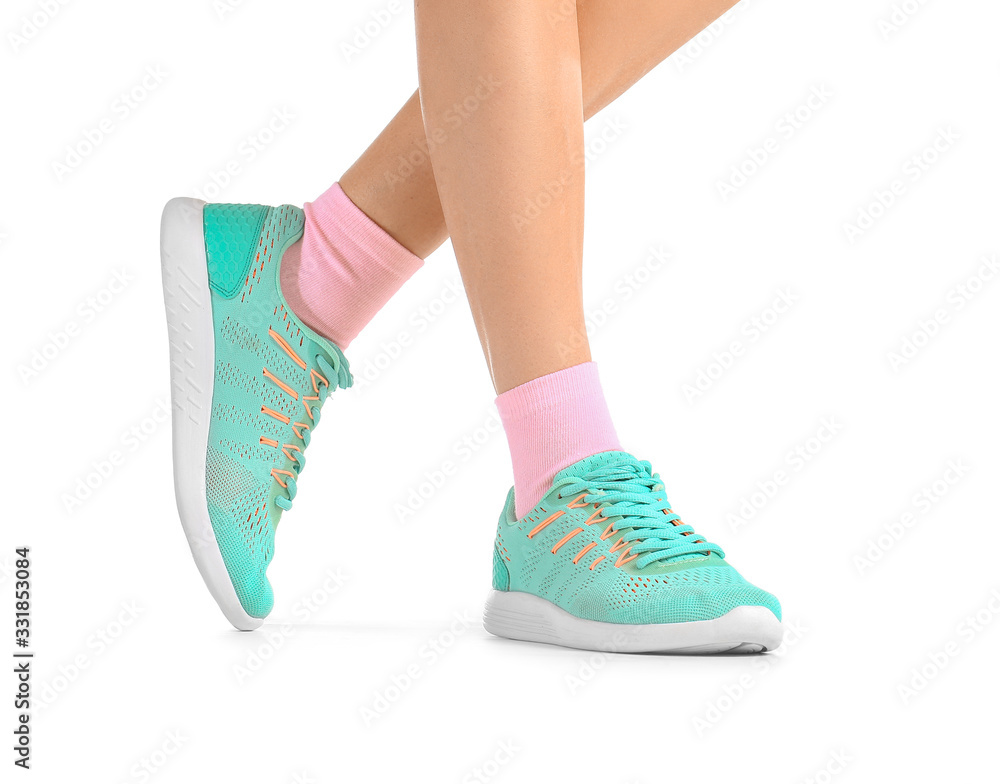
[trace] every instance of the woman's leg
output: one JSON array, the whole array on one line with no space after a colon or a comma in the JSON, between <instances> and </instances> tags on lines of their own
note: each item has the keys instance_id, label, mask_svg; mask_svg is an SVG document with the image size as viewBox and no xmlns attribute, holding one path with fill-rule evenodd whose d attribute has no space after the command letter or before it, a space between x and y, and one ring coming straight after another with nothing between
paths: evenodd
<instances>
[{"instance_id":1,"label":"woman's leg","mask_svg":"<svg viewBox=\"0 0 1000 784\"><path fill-rule=\"evenodd\" d=\"M575 14L573 0L563 0L546 21L554 29L571 27L575 18L578 30L584 118L589 118L616 99L645 74L735 4L736 0L577 0ZM425 258L448 237L428 153L429 148L420 111L419 95L416 91L376 140L341 178L340 184L353 201L382 228L420 258ZM450 123L439 130L451 131Z\"/></svg>"},{"instance_id":2,"label":"woman's leg","mask_svg":"<svg viewBox=\"0 0 1000 784\"><path fill-rule=\"evenodd\" d=\"M584 332L581 269L583 234L583 117L579 38L574 17L554 26L549 19L565 5L559 0L416 0L417 49L422 109L428 139L439 129L449 128L449 140L430 151L438 194L486 357L498 392L590 359ZM455 108L479 93L476 111L463 116L460 124L450 121Z\"/></svg>"},{"instance_id":3,"label":"woman's leg","mask_svg":"<svg viewBox=\"0 0 1000 784\"><path fill-rule=\"evenodd\" d=\"M305 208L307 217L303 241L290 249L282 268L282 287L291 307L310 327L344 349L430 253L448 237L429 155L449 145L463 116L455 112L425 131L418 93L414 94L379 137L333 187ZM584 117L596 113L736 1L732 0L578 0L562 0L546 3L546 24L551 35L578 39L581 101ZM488 84L475 86L487 102L493 100ZM581 358L587 355L577 336L573 341Z\"/></svg>"},{"instance_id":4,"label":"woman's leg","mask_svg":"<svg viewBox=\"0 0 1000 784\"><path fill-rule=\"evenodd\" d=\"M491 93L430 154L440 202L497 391L497 404L511 450L515 481L498 526L493 565L493 587L484 616L485 628L498 636L614 651L761 651L781 644L780 604L771 595L747 583L723 559L723 551L694 532L675 514L651 465L621 450L585 339L581 286L583 218L583 115L580 49L573 6L559 0L416 0L420 99L427 136L444 125L452 108L487 82ZM561 13L564 24L551 25L552 13Z\"/></svg>"},{"instance_id":5,"label":"woman's leg","mask_svg":"<svg viewBox=\"0 0 1000 784\"><path fill-rule=\"evenodd\" d=\"M584 193L582 88L579 43L574 8L558 0L416 0L417 55L422 109L427 136L446 126L454 106L488 85L489 95L451 131L447 142L430 150L435 180L467 295L498 398L498 406L512 455L518 518L536 505L559 470L588 455L620 448L589 351L582 302L582 258ZM570 14L563 24L550 23L554 13Z\"/></svg>"}]
</instances>

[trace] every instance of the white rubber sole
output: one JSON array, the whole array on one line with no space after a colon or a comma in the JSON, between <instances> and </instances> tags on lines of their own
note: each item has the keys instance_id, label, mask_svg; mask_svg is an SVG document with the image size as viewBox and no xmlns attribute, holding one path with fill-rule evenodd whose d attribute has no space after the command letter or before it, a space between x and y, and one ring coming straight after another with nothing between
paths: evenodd
<instances>
[{"instance_id":1,"label":"white rubber sole","mask_svg":"<svg viewBox=\"0 0 1000 784\"><path fill-rule=\"evenodd\" d=\"M631 625L595 621L578 618L545 599L523 592L507 592L492 590L488 598L484 615L484 624L487 631L497 636L511 639L551 644L580 649L618 653L676 653L680 654L755 653L776 649L782 643L783 631L781 623L768 608L753 606L740 606L713 620L680 623Z\"/></svg>"},{"instance_id":2,"label":"white rubber sole","mask_svg":"<svg viewBox=\"0 0 1000 784\"><path fill-rule=\"evenodd\" d=\"M239 630L251 630L260 626L264 620L249 616L242 607L231 581L214 534L207 507L206 482L206 459L214 380L214 334L203 227L203 201L190 198L174 198L165 205L161 221L161 268L170 347L173 457L175 494L179 515L196 564L209 590L228 620Z\"/></svg>"}]
</instances>

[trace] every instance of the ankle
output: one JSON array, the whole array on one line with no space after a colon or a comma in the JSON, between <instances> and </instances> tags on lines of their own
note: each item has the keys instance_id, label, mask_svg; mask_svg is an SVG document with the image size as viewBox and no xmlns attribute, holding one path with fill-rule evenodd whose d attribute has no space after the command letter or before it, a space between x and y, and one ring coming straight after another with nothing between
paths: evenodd
<instances>
[{"instance_id":1,"label":"ankle","mask_svg":"<svg viewBox=\"0 0 1000 784\"><path fill-rule=\"evenodd\" d=\"M620 444L601 388L596 363L586 362L535 379L501 394L496 401L510 448L514 474L516 515L520 518L534 507L548 490L555 475L561 470L584 458L600 452L621 450Z\"/></svg>"},{"instance_id":2,"label":"ankle","mask_svg":"<svg viewBox=\"0 0 1000 784\"><path fill-rule=\"evenodd\" d=\"M302 239L287 250L282 260L281 279L282 291L292 310L306 325L344 350L413 273L422 266L423 261L401 245L352 203L337 183L313 202L304 204L305 226Z\"/></svg>"}]
</instances>

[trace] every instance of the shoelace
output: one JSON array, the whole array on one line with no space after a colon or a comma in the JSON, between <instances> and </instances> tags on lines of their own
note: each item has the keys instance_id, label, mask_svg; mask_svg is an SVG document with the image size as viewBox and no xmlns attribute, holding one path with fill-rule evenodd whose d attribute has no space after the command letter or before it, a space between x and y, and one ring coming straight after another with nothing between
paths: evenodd
<instances>
[{"instance_id":1,"label":"shoelace","mask_svg":"<svg viewBox=\"0 0 1000 784\"><path fill-rule=\"evenodd\" d=\"M353 383L353 379L344 361L334 354L332 363L321 354L317 354L314 359L322 375L316 382L319 405L308 408L312 424L310 429L294 430L303 443L303 448L294 450L294 454L284 452L292 459L291 468L292 474L283 480L272 471L272 475L283 487L286 496L278 495L275 499L276 505L285 511L290 510L297 491L296 479L305 467L305 458L303 449L308 447L311 440L311 431L320 423L322 402L337 388L349 388Z\"/></svg>"},{"instance_id":2,"label":"shoelace","mask_svg":"<svg viewBox=\"0 0 1000 784\"><path fill-rule=\"evenodd\" d=\"M634 460L601 467L580 476L563 486L560 492L564 497L585 493L584 502L602 504L602 517L609 518L619 516L623 518L614 525L622 534L622 540L631 546L631 553L637 555L636 566L642 568L658 561L666 562L681 556L700 553L724 556L722 548L701 538L672 511L658 474L653 474L650 462Z\"/></svg>"}]
</instances>

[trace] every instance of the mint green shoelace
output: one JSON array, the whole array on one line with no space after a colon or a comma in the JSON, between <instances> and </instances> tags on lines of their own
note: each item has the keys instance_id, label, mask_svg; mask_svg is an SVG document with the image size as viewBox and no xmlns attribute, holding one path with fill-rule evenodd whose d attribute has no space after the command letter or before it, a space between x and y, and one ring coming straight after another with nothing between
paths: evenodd
<instances>
[{"instance_id":1,"label":"mint green shoelace","mask_svg":"<svg viewBox=\"0 0 1000 784\"><path fill-rule=\"evenodd\" d=\"M631 546L631 553L638 555L636 566L641 569L655 562L668 562L681 556L699 554L725 556L722 548L699 537L688 524L674 525L680 518L671 508L658 474L654 474L648 461L634 460L601 467L587 473L562 486L560 493L565 497L585 493L584 503L596 503L602 506L602 516L606 518L621 517L614 525L622 534L622 539Z\"/></svg>"}]
</instances>

